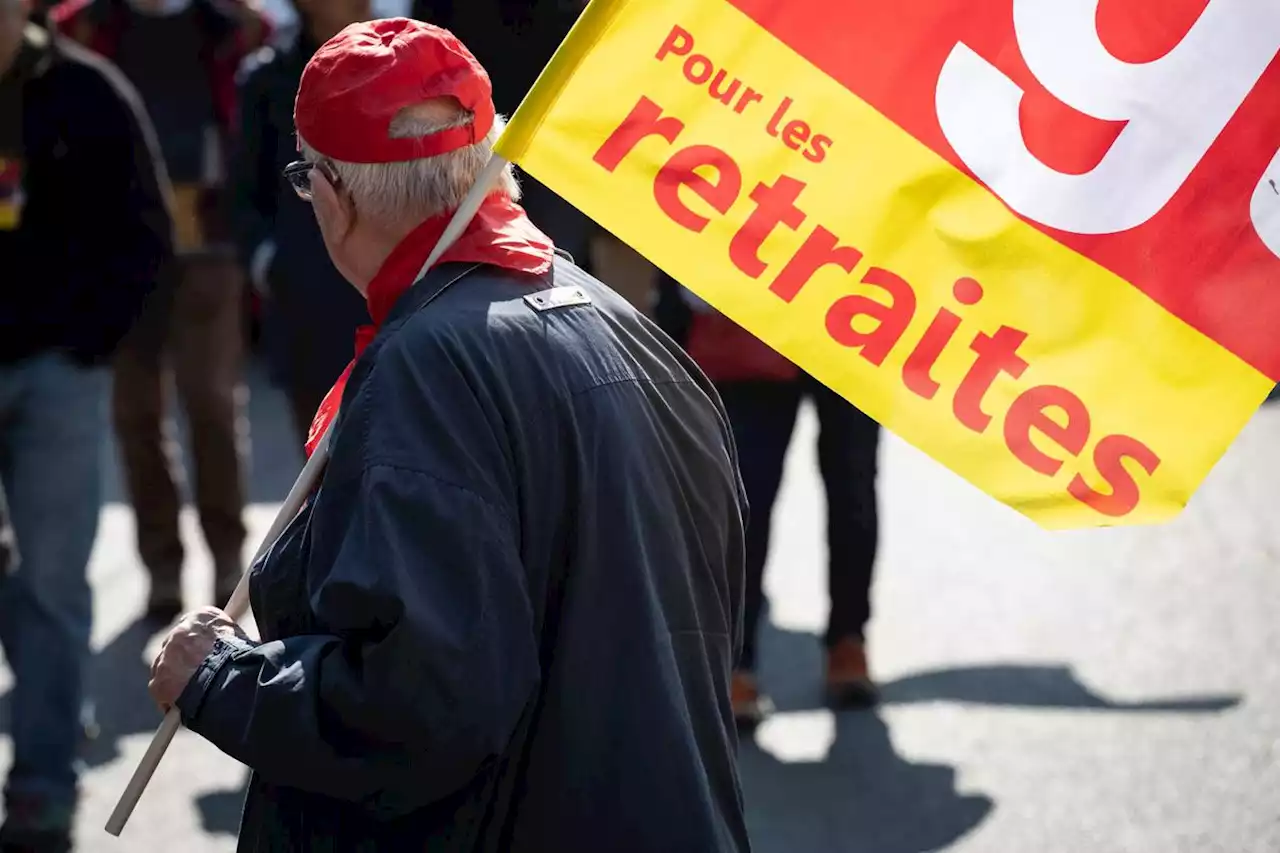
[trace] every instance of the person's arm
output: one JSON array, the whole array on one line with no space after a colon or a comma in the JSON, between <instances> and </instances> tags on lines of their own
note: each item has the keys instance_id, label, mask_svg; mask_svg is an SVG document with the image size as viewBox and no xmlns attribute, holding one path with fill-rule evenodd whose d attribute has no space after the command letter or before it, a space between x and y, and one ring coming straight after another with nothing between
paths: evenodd
<instances>
[{"instance_id":1,"label":"person's arm","mask_svg":"<svg viewBox=\"0 0 1280 853\"><path fill-rule=\"evenodd\" d=\"M172 220L166 196L167 181L150 121L135 92L122 76L99 59L67 64L58 70L68 97L60 118L66 150L60 165L71 184L79 188L83 197L63 205L67 241L56 259L50 259L51 272L68 280L75 301L67 309L94 321L86 324L72 354L90 363L107 357L136 320L173 252Z\"/></svg>"},{"instance_id":2,"label":"person's arm","mask_svg":"<svg viewBox=\"0 0 1280 853\"><path fill-rule=\"evenodd\" d=\"M278 144L278 130L271 121L269 67L272 51L269 47L251 57L241 69L238 114L238 130L233 145L230 169L230 184L236 243L243 263L255 286L264 293L267 288L267 275L274 252L273 232L281 179L275 157Z\"/></svg>"},{"instance_id":3,"label":"person's arm","mask_svg":"<svg viewBox=\"0 0 1280 853\"><path fill-rule=\"evenodd\" d=\"M322 571L311 565L310 605L328 633L254 644L220 640L177 701L185 725L274 784L361 803L383 817L404 814L460 789L504 750L540 679L532 604L511 523L502 512L472 492L421 471L373 463L336 498L352 510L332 564Z\"/></svg>"}]
</instances>

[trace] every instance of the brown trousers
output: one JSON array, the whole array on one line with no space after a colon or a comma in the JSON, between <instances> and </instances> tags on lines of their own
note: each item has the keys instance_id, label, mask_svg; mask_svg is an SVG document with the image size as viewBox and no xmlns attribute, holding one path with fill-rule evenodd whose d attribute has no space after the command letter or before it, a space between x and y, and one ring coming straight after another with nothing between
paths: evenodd
<instances>
[{"instance_id":1,"label":"brown trousers","mask_svg":"<svg viewBox=\"0 0 1280 853\"><path fill-rule=\"evenodd\" d=\"M129 493L137 519L137 547L154 583L171 589L178 583L185 554L179 532L181 456L173 421L167 416L166 393L170 371L186 416L195 471L194 497L205 539L214 558L220 581L240 571L245 531L242 515L245 501L244 465L247 448L247 423L242 415L247 393L240 380L245 347L243 277L232 257L184 256L174 263L173 280L150 304L116 355L113 413Z\"/></svg>"}]
</instances>

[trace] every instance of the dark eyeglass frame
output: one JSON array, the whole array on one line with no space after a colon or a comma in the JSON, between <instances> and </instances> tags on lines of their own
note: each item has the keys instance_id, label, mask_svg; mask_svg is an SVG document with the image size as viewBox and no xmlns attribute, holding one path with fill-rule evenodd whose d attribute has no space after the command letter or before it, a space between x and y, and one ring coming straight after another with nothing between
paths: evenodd
<instances>
[{"instance_id":1,"label":"dark eyeglass frame","mask_svg":"<svg viewBox=\"0 0 1280 853\"><path fill-rule=\"evenodd\" d=\"M290 184L300 199L308 202L312 201L311 176L312 170L320 170L324 176L335 188L339 186L339 179L331 164L324 161L315 161L299 160L289 163L283 170L282 175Z\"/></svg>"}]
</instances>

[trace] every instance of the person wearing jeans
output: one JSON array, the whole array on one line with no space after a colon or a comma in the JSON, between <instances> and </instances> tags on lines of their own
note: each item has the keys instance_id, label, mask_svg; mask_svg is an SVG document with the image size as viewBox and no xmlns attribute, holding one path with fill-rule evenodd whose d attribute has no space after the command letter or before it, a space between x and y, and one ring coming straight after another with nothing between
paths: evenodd
<instances>
[{"instance_id":1,"label":"person wearing jeans","mask_svg":"<svg viewBox=\"0 0 1280 853\"><path fill-rule=\"evenodd\" d=\"M746 531L744 645L734 676L732 702L734 716L740 725L755 725L771 707L756 678L759 623L764 604L763 577L769 549L772 512L800 404L807 399L815 405L819 422L818 461L827 496L828 580L831 611L825 636L826 662L825 684L829 700L838 707L873 703L876 695L866 656L865 629L870 617L870 598L878 536L876 481L880 427L877 422L683 288L666 278L657 312L660 323L681 342L716 386L729 417L739 455L739 467L751 511Z\"/></svg>"},{"instance_id":2,"label":"person wearing jeans","mask_svg":"<svg viewBox=\"0 0 1280 853\"><path fill-rule=\"evenodd\" d=\"M172 250L173 230L154 133L129 84L99 58L54 39L44 27L28 22L28 0L0 0L0 280L6 285L0 293L0 486L4 490L18 561L0 576L0 644L15 680L10 698L13 759L4 788L4 822L0 829L0 853L59 853L69 850L77 795L77 763L85 674L90 648L92 605L86 571L101 509L101 461L109 433L107 365L118 343L137 318Z\"/></svg>"},{"instance_id":3,"label":"person wearing jeans","mask_svg":"<svg viewBox=\"0 0 1280 853\"><path fill-rule=\"evenodd\" d=\"M42 821L52 825L70 824L76 784L76 756L86 664L88 660L92 604L86 569L96 534L101 500L101 463L106 434L107 369L80 365L58 352L48 352L0 367L0 475L10 503L11 524L23 558L16 572L0 584L0 636L16 685L11 706L14 756L6 790L10 820Z\"/></svg>"}]
</instances>

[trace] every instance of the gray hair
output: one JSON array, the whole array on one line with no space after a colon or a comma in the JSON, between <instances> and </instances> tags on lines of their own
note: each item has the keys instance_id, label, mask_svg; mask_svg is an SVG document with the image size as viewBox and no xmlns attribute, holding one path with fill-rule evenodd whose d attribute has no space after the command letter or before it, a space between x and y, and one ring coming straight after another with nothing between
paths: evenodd
<instances>
[{"instance_id":1,"label":"gray hair","mask_svg":"<svg viewBox=\"0 0 1280 853\"><path fill-rule=\"evenodd\" d=\"M420 221L457 208L473 185L492 154L493 146L505 126L504 117L496 116L492 127L484 139L474 144L445 154L408 161L366 164L345 162L326 157L310 147L305 139L299 138L303 156L312 162L325 161L332 165L341 183L351 195L359 211L381 225L393 226ZM472 120L472 113L461 109L449 119L427 118L412 106L404 109L392 121L389 130L390 138L414 138L465 125ZM520 190L512 166L508 164L493 189L515 200L519 200Z\"/></svg>"}]
</instances>

